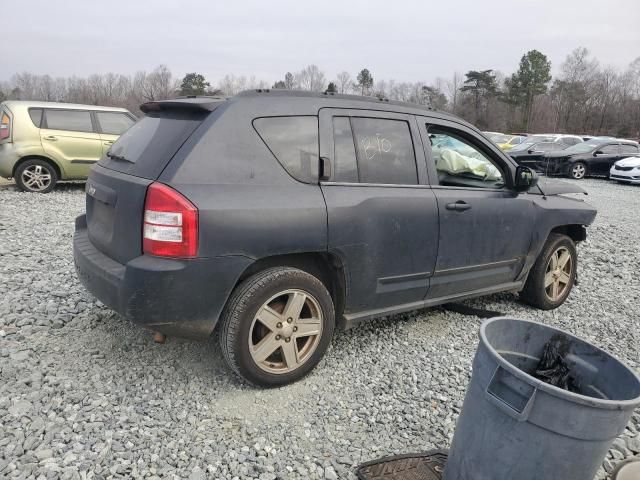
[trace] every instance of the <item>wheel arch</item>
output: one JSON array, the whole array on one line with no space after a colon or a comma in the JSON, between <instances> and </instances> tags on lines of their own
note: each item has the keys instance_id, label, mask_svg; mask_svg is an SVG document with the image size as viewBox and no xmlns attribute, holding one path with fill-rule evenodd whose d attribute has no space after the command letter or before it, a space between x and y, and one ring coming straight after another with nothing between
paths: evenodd
<instances>
[{"instance_id":1,"label":"wheel arch","mask_svg":"<svg viewBox=\"0 0 640 480\"><path fill-rule=\"evenodd\" d=\"M290 267L299 269L317 277L326 287L332 297L336 314L336 323L340 325L346 301L346 293L347 289L345 268L343 263L339 257L326 252L307 252L301 253L277 255L260 258L248 266L239 277L234 288L247 278L266 269L276 267Z\"/></svg>"},{"instance_id":2,"label":"wheel arch","mask_svg":"<svg viewBox=\"0 0 640 480\"><path fill-rule=\"evenodd\" d=\"M569 224L565 225L562 225L552 228L548 235L550 235L554 233L566 235L570 238L576 243L586 240L587 237L586 228L584 225L576 224Z\"/></svg>"},{"instance_id":3,"label":"wheel arch","mask_svg":"<svg viewBox=\"0 0 640 480\"><path fill-rule=\"evenodd\" d=\"M27 155L20 158L15 164L12 171L12 175L15 179L16 172L19 167L24 163L29 160L40 160L50 164L56 171L59 180L63 180L64 171L58 163L54 160L49 157L44 156L40 155Z\"/></svg>"}]
</instances>

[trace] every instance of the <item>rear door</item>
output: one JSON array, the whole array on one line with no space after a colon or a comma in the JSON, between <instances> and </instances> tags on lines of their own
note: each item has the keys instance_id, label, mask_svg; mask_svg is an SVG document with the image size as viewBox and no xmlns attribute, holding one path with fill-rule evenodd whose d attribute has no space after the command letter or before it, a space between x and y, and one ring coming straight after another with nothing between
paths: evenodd
<instances>
[{"instance_id":1,"label":"rear door","mask_svg":"<svg viewBox=\"0 0 640 480\"><path fill-rule=\"evenodd\" d=\"M102 155L101 139L94 125L91 112L87 110L56 109L48 108L44 110L40 134L42 146L46 153L58 162L64 169L66 178L86 178L92 165L96 163Z\"/></svg>"},{"instance_id":2,"label":"rear door","mask_svg":"<svg viewBox=\"0 0 640 480\"><path fill-rule=\"evenodd\" d=\"M530 247L535 219L533 203L528 194L518 194L507 187L513 166L495 152L490 144L464 125L429 117L419 117L418 121L423 135L428 165L437 180L432 187L437 199L440 222L438 255L436 266L428 294L427 299L444 299L452 296L507 289L512 286L521 272Z\"/></svg>"},{"instance_id":3,"label":"rear door","mask_svg":"<svg viewBox=\"0 0 640 480\"><path fill-rule=\"evenodd\" d=\"M136 122L133 116L125 112L115 112L95 111L94 115L100 135L102 146L102 155L106 154L106 153L114 142L127 130Z\"/></svg>"},{"instance_id":4,"label":"rear door","mask_svg":"<svg viewBox=\"0 0 640 480\"><path fill-rule=\"evenodd\" d=\"M619 143L609 143L598 148L594 154L593 160L591 160L589 168L589 173L595 175L608 175L611 168L616 161L621 158L620 155L620 147Z\"/></svg>"},{"instance_id":5,"label":"rear door","mask_svg":"<svg viewBox=\"0 0 640 480\"><path fill-rule=\"evenodd\" d=\"M438 234L438 213L435 197L428 184L423 151L414 117L402 114L360 110L320 109L320 154L322 163L331 165L331 172L320 183L326 201L328 218L328 249L344 260L348 281L346 311L364 311L422 301L426 294L436 261Z\"/></svg>"}]
</instances>

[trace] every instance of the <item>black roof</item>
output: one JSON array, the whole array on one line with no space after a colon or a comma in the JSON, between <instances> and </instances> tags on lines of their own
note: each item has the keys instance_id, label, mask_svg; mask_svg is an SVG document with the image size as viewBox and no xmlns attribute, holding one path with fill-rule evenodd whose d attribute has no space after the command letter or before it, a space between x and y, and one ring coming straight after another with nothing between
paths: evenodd
<instances>
[{"instance_id":1,"label":"black roof","mask_svg":"<svg viewBox=\"0 0 640 480\"><path fill-rule=\"evenodd\" d=\"M250 100L286 99L293 100L298 99L305 100L308 107L313 104L333 108L348 108L396 111L409 114L423 114L427 113L468 125L470 124L457 116L446 112L436 110L428 106L376 97L333 93L329 92L314 92L299 90L275 89L254 89L241 92L234 96L229 97L221 96L193 96L181 97L173 99L148 102L139 106L142 112L147 113L170 110L187 109L193 109L203 111L212 111L226 102L237 102L245 99Z\"/></svg>"}]
</instances>

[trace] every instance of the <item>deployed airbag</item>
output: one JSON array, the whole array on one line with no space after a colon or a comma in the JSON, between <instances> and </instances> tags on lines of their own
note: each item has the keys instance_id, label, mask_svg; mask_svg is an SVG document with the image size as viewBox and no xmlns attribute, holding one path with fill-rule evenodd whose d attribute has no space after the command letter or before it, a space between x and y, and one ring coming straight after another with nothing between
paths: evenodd
<instances>
[{"instance_id":1,"label":"deployed airbag","mask_svg":"<svg viewBox=\"0 0 640 480\"><path fill-rule=\"evenodd\" d=\"M494 165L487 161L469 157L450 149L441 149L440 157L436 164L437 170L452 175L458 175L468 173L489 181L494 181L501 180L502 176L500 172Z\"/></svg>"}]
</instances>

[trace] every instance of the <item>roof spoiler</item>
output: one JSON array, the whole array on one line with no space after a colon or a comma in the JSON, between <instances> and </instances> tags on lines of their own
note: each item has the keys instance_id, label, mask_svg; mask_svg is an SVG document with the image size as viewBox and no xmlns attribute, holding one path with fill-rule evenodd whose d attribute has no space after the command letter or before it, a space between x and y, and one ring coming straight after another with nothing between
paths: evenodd
<instances>
[{"instance_id":1,"label":"roof spoiler","mask_svg":"<svg viewBox=\"0 0 640 480\"><path fill-rule=\"evenodd\" d=\"M222 103L226 101L228 97L219 97L191 96L180 98L174 99L148 102L140 105L140 109L144 114L149 113L163 111L188 110L205 111L211 112L217 108Z\"/></svg>"}]
</instances>

